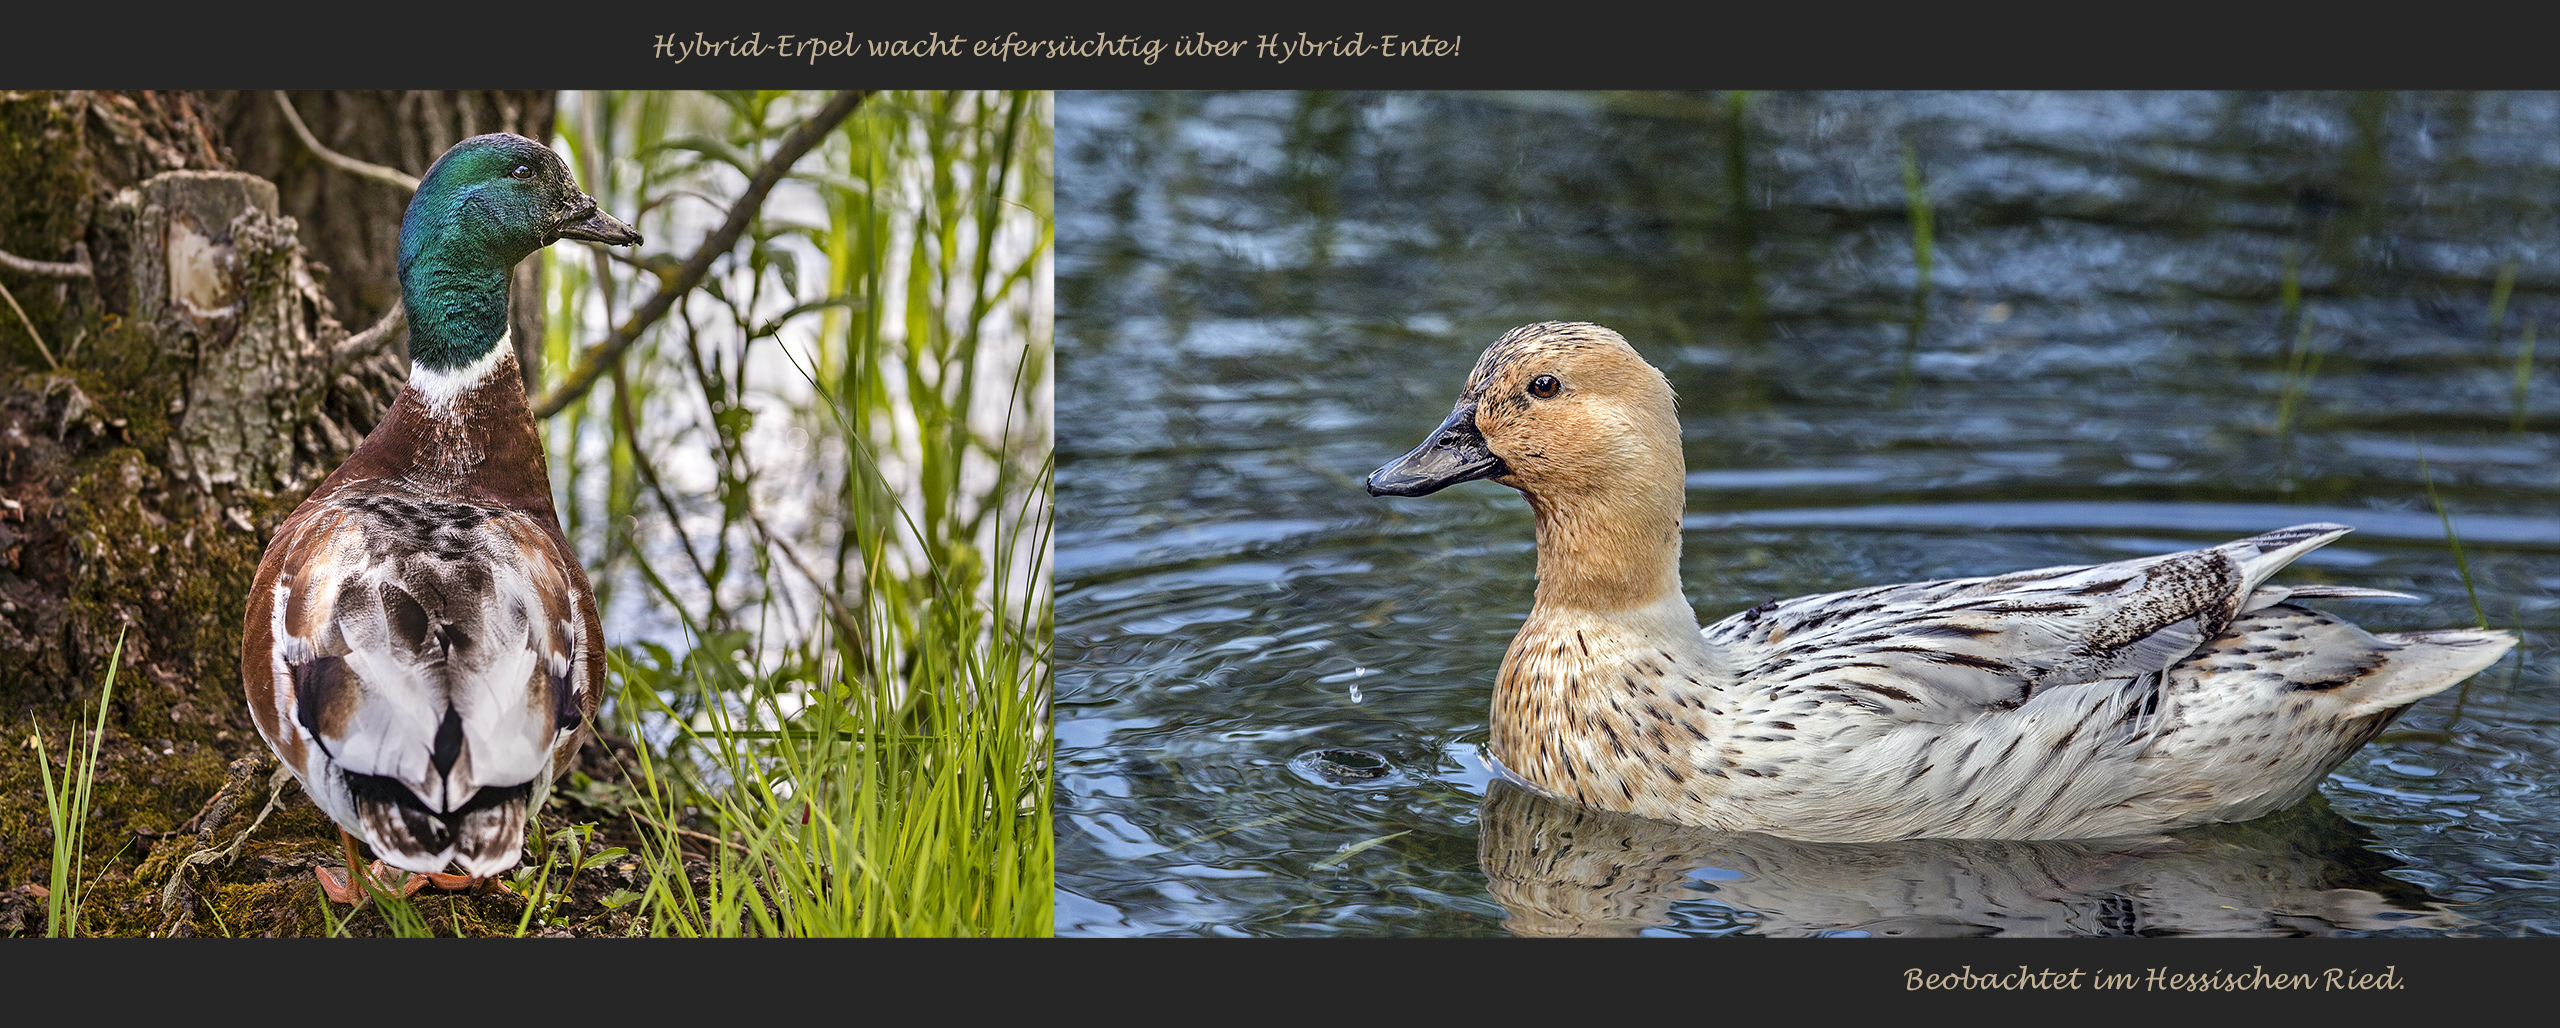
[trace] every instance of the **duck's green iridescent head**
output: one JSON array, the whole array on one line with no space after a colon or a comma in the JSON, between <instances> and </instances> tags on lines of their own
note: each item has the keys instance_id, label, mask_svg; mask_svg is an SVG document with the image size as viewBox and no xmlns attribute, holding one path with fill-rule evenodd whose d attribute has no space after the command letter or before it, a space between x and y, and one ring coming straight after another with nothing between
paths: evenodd
<instances>
[{"instance_id":1,"label":"duck's green iridescent head","mask_svg":"<svg viewBox=\"0 0 2560 1028\"><path fill-rule=\"evenodd\" d=\"M523 258L559 239L584 239L615 245L636 245L643 240L631 227L606 214L572 182L567 167L550 148L525 137L500 132L463 140L442 155L428 171L409 205L401 229L398 266L410 330L411 360L420 367L443 371L460 369L492 351L506 331L507 273Z\"/></svg>"}]
</instances>

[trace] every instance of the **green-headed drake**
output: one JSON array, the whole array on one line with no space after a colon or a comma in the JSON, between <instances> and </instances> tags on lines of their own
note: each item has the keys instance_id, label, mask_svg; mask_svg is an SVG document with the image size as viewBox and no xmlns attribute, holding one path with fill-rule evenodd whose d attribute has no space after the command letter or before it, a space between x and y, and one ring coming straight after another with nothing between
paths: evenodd
<instances>
[{"instance_id":1,"label":"green-headed drake","mask_svg":"<svg viewBox=\"0 0 2560 1028\"><path fill-rule=\"evenodd\" d=\"M317 804L341 826L351 865L358 837L387 863L457 888L517 865L527 820L576 750L603 688L602 631L591 586L557 523L545 459L507 332L509 272L521 259L562 238L635 246L642 238L574 186L562 161L545 145L509 133L467 138L440 157L424 177L403 218L398 265L409 330L411 377L380 424L277 530L265 552L246 610L242 677L257 727ZM323 870L324 891L344 903L364 889Z\"/></svg>"},{"instance_id":2,"label":"green-headed drake","mask_svg":"<svg viewBox=\"0 0 2560 1028\"><path fill-rule=\"evenodd\" d=\"M2106 564L1877 587L1765 603L1700 629L1678 578L1686 474L1670 385L1613 330L1578 322L1518 327L1485 350L1452 411L1420 446L1367 478L1371 494L1418 497L1458 482L1484 478L1522 491L1535 514L1538 582L1533 608L1507 653L1493 691L1490 753L1513 776L1564 799L1683 824L1817 841L2101 838L2258 817L2290 805L2412 704L2482 671L2517 642L2508 632L2452 630L2377 635L2289 600L2402 595L2353 587L2270 584L2285 564L2349 531L2338 524L2303 524L2209 548Z\"/></svg>"}]
</instances>

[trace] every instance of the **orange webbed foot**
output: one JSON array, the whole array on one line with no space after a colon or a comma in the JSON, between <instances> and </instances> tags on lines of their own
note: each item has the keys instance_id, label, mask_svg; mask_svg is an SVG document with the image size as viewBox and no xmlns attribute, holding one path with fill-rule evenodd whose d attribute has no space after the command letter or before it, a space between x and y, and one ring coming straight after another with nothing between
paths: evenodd
<instances>
[{"instance_id":1,"label":"orange webbed foot","mask_svg":"<svg viewBox=\"0 0 2560 1028\"><path fill-rule=\"evenodd\" d=\"M352 886L345 868L332 868L323 866L314 869L324 895L330 901L335 903L352 904L359 902L363 897L362 889Z\"/></svg>"},{"instance_id":2,"label":"orange webbed foot","mask_svg":"<svg viewBox=\"0 0 2560 1028\"><path fill-rule=\"evenodd\" d=\"M367 890L350 876L345 868L324 867L314 868L325 897L336 903L356 904L366 898ZM427 883L424 877L389 870L379 861L374 861L366 872L375 886L383 891L406 897L415 895ZM401 876L396 881L391 877L393 873Z\"/></svg>"},{"instance_id":3,"label":"orange webbed foot","mask_svg":"<svg viewBox=\"0 0 2560 1028\"><path fill-rule=\"evenodd\" d=\"M394 892L405 898L413 896L427 884L427 877L394 869L387 869L378 859L372 865L369 871L375 882L386 891ZM393 885L392 874L399 874L398 885Z\"/></svg>"},{"instance_id":4,"label":"orange webbed foot","mask_svg":"<svg viewBox=\"0 0 2560 1028\"><path fill-rule=\"evenodd\" d=\"M491 891L512 895L517 894L496 877L477 877L469 875L430 872L424 876L440 889L451 891Z\"/></svg>"}]
</instances>

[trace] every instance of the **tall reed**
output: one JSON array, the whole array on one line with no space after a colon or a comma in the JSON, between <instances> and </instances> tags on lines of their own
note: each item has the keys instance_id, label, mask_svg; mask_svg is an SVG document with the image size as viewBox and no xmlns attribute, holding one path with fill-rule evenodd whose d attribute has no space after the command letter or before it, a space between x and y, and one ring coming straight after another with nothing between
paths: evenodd
<instances>
[{"instance_id":1,"label":"tall reed","mask_svg":"<svg viewBox=\"0 0 2560 1028\"><path fill-rule=\"evenodd\" d=\"M2509 260L2502 264L2493 282L2486 319L2490 343L2494 345L2502 340L2517 271L2517 261Z\"/></svg>"},{"instance_id":2,"label":"tall reed","mask_svg":"<svg viewBox=\"0 0 2560 1028\"><path fill-rule=\"evenodd\" d=\"M1934 288L1934 209L1928 197L1913 141L1906 135L1902 142L1901 169L1916 277L1910 312L1907 319L1905 344L1894 381L1890 403L1898 408L1916 384L1916 359L1929 315L1929 307Z\"/></svg>"},{"instance_id":3,"label":"tall reed","mask_svg":"<svg viewBox=\"0 0 2560 1028\"><path fill-rule=\"evenodd\" d=\"M2513 394L2511 430L2520 433L2525 429L2528 399L2534 357L2535 341L2538 322L2528 319L2523 326L2516 356L2513 380Z\"/></svg>"},{"instance_id":4,"label":"tall reed","mask_svg":"<svg viewBox=\"0 0 2560 1028\"><path fill-rule=\"evenodd\" d=\"M2303 398L2319 372L2325 353L2314 346L2312 339L2314 320L2308 307L2297 311L2298 327L2288 357L2286 375L2280 398L2275 430L2281 435L2293 427Z\"/></svg>"},{"instance_id":5,"label":"tall reed","mask_svg":"<svg viewBox=\"0 0 2560 1028\"><path fill-rule=\"evenodd\" d=\"M2477 627L2485 629L2489 626L2481 605L2473 576L2452 519L2438 492L2421 443L2413 436L2412 441L2419 460L2423 483L2433 507L2443 524L2445 535L2474 613Z\"/></svg>"},{"instance_id":6,"label":"tall reed","mask_svg":"<svg viewBox=\"0 0 2560 1028\"><path fill-rule=\"evenodd\" d=\"M1906 214L1911 227L1911 242L1917 275L1916 293L1925 301L1933 286L1932 276L1934 259L1934 210L1927 195L1913 142L1907 137L1903 140L1901 152L1901 170L1906 202Z\"/></svg>"}]
</instances>

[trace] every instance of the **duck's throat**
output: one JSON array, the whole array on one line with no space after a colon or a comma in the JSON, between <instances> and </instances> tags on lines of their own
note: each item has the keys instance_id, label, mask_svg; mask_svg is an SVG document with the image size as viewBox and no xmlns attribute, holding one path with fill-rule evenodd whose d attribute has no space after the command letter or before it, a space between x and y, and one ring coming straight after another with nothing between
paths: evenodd
<instances>
[{"instance_id":1,"label":"duck's throat","mask_svg":"<svg viewBox=\"0 0 2560 1028\"><path fill-rule=\"evenodd\" d=\"M503 500L515 506L549 508L547 461L522 383L518 362L504 339L489 355L467 367L445 373L417 366L387 422L395 420L413 445L406 457L407 475L426 488Z\"/></svg>"},{"instance_id":2,"label":"duck's throat","mask_svg":"<svg viewBox=\"0 0 2560 1028\"><path fill-rule=\"evenodd\" d=\"M464 398L501 383L501 379L512 380L519 406L523 406L520 364L514 358L511 334L502 329L492 344L468 363L450 367L435 366L413 358L409 386L416 392L426 414L436 421L453 421L461 418Z\"/></svg>"},{"instance_id":3,"label":"duck's throat","mask_svg":"<svg viewBox=\"0 0 2560 1028\"><path fill-rule=\"evenodd\" d=\"M1641 608L1682 597L1679 580L1681 494L1675 486L1665 496L1662 489L1552 497L1527 494L1535 516L1538 557L1536 605L1542 610L1573 610L1600 613Z\"/></svg>"}]
</instances>

